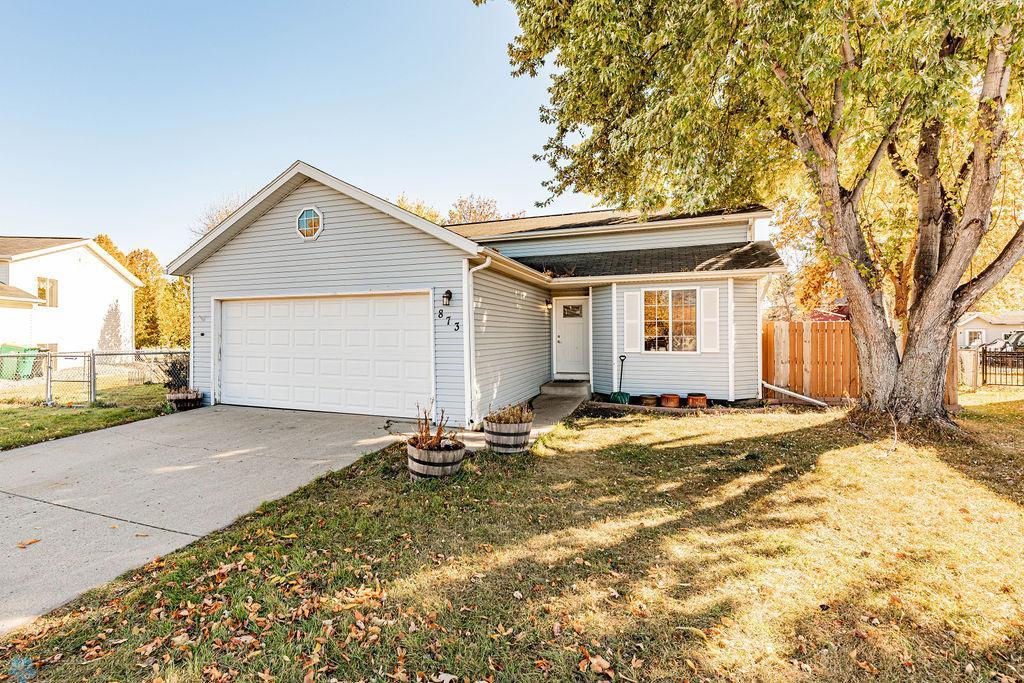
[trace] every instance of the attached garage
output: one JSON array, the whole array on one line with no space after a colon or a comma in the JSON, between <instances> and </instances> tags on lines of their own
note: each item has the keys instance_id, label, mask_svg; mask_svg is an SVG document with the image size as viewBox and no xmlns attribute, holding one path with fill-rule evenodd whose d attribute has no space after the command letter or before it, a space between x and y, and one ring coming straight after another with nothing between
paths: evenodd
<instances>
[{"instance_id":1,"label":"attached garage","mask_svg":"<svg viewBox=\"0 0 1024 683\"><path fill-rule=\"evenodd\" d=\"M433 394L431 339L433 308L427 293L287 298L261 298L220 301L220 401L227 404L407 417L415 416L418 406L427 406Z\"/></svg>"}]
</instances>

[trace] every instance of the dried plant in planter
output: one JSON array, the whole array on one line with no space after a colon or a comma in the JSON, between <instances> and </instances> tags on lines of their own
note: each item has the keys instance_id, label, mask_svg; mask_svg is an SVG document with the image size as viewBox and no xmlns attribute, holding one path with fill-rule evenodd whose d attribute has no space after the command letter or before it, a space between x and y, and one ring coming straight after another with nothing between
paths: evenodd
<instances>
[{"instance_id":1,"label":"dried plant in planter","mask_svg":"<svg viewBox=\"0 0 1024 683\"><path fill-rule=\"evenodd\" d=\"M458 439L455 432L447 429L448 420L443 409L435 428L431 423L432 403L417 413L416 431L408 440L409 445L422 450L457 450L462 449L466 446Z\"/></svg>"},{"instance_id":2,"label":"dried plant in planter","mask_svg":"<svg viewBox=\"0 0 1024 683\"><path fill-rule=\"evenodd\" d=\"M489 413L485 419L489 422L499 424L524 424L532 422L534 418L534 414L532 408L527 404L514 404Z\"/></svg>"},{"instance_id":3,"label":"dried plant in planter","mask_svg":"<svg viewBox=\"0 0 1024 683\"><path fill-rule=\"evenodd\" d=\"M492 412L485 417L484 422L485 439L489 449L496 453L503 454L512 454L524 452L529 448L532 424L534 417L533 409L528 404L514 404Z\"/></svg>"}]
</instances>

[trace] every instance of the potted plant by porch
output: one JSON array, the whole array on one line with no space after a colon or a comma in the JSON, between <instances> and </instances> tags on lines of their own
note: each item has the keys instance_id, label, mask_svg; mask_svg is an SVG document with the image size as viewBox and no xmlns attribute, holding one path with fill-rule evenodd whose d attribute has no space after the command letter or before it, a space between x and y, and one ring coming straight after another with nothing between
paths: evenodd
<instances>
[{"instance_id":1,"label":"potted plant by porch","mask_svg":"<svg viewBox=\"0 0 1024 683\"><path fill-rule=\"evenodd\" d=\"M166 399L175 411L187 410L200 407L202 402L203 393L199 391L193 390L186 388L174 388L168 387L169 391L166 395Z\"/></svg>"},{"instance_id":2,"label":"potted plant by porch","mask_svg":"<svg viewBox=\"0 0 1024 683\"><path fill-rule=\"evenodd\" d=\"M505 454L512 454L524 452L528 447L534 414L532 408L525 404L513 404L488 414L484 419L485 440L488 448L496 453Z\"/></svg>"},{"instance_id":3,"label":"potted plant by porch","mask_svg":"<svg viewBox=\"0 0 1024 683\"><path fill-rule=\"evenodd\" d=\"M188 362L186 358L179 356L173 356L168 359L161 361L159 365L166 378L164 385L168 392L165 397L167 401L175 411L180 411L200 407L202 403L203 392L188 389Z\"/></svg>"},{"instance_id":4,"label":"potted plant by porch","mask_svg":"<svg viewBox=\"0 0 1024 683\"><path fill-rule=\"evenodd\" d=\"M456 438L455 433L446 430L447 420L442 409L436 428L432 428L430 416L432 411L431 407L422 409L422 415L417 415L417 430L407 441L407 465L412 481L450 476L459 472L465 453L465 444Z\"/></svg>"}]
</instances>

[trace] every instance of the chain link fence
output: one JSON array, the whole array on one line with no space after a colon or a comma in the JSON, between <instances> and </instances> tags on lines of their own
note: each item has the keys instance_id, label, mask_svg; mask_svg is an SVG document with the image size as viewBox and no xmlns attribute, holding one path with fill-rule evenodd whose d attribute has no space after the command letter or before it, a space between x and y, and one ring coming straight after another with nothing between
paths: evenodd
<instances>
[{"instance_id":1,"label":"chain link fence","mask_svg":"<svg viewBox=\"0 0 1024 683\"><path fill-rule=\"evenodd\" d=\"M103 405L129 407L150 407L163 405L168 390L186 388L189 383L189 352L182 350L131 350L112 352L25 352L0 354L0 403L11 403L68 406Z\"/></svg>"}]
</instances>

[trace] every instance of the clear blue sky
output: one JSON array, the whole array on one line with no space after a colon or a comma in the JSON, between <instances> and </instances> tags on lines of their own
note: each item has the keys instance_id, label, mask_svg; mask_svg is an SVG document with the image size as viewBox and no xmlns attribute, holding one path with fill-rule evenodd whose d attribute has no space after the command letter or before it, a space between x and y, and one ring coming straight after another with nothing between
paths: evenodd
<instances>
[{"instance_id":1,"label":"clear blue sky","mask_svg":"<svg viewBox=\"0 0 1024 683\"><path fill-rule=\"evenodd\" d=\"M458 195L473 193L494 197L502 210L544 213L592 208L591 197L565 196L541 211L532 205L547 196L540 184L549 168L532 160L548 136L536 112L546 99L546 80L512 79L505 46L517 31L515 13L504 0L477 7L468 0L350 2L280 2L6 2L0 29L0 234L109 235L125 250L148 246L166 263L193 240L189 228L207 205L228 194L250 195L298 158L374 193L391 199L403 192L445 209Z\"/></svg>"}]
</instances>

